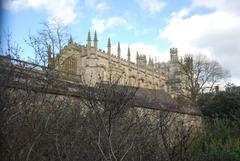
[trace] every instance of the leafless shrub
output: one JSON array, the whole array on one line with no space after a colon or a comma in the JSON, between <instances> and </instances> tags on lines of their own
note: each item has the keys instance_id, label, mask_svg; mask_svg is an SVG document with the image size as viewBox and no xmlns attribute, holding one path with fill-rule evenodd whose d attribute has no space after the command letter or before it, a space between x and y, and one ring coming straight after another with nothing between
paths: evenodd
<instances>
[{"instance_id":1,"label":"leafless shrub","mask_svg":"<svg viewBox=\"0 0 240 161\"><path fill-rule=\"evenodd\" d=\"M91 86L82 85L66 80L60 79L57 72L40 65L17 60L10 57L6 57L0 59L1 71L0 79L1 119L1 133L2 159L14 161L24 160L28 161L33 160L58 160L62 161L67 160L103 160L107 161L112 160L118 161L125 160L151 161L160 160L193 160L191 148L191 144L194 139L191 126L187 127L178 115L166 111L171 104L164 103L165 107L165 112L155 110L140 108L135 108L136 94L138 88L126 86L121 86L115 81L106 83L102 82Z\"/></svg>"}]
</instances>

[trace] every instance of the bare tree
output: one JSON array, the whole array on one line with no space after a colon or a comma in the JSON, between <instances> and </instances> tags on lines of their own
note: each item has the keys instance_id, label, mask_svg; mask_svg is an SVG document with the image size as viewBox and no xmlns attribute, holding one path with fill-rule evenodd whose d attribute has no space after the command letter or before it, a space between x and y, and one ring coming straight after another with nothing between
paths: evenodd
<instances>
[{"instance_id":1,"label":"bare tree","mask_svg":"<svg viewBox=\"0 0 240 161\"><path fill-rule=\"evenodd\" d=\"M0 37L0 53L1 55L10 56L13 58L18 59L20 59L20 56L23 51L21 47L15 42L13 42L12 35L10 31L6 31L8 32L3 32L1 36Z\"/></svg>"},{"instance_id":2,"label":"bare tree","mask_svg":"<svg viewBox=\"0 0 240 161\"><path fill-rule=\"evenodd\" d=\"M50 24L46 22L42 23L43 27L36 35L29 35L28 40L26 40L26 43L34 50L35 56L34 63L39 64L46 66L48 64L48 60L55 60L57 56L57 54L61 55L62 50L65 45L67 44L67 40L69 35L67 32L67 27L63 25L64 24L58 21L55 21ZM54 67L55 66L51 67L54 68Z\"/></svg>"},{"instance_id":3,"label":"bare tree","mask_svg":"<svg viewBox=\"0 0 240 161\"><path fill-rule=\"evenodd\" d=\"M200 139L201 133L201 129L199 128L200 124L199 125L200 121L194 122L196 123L191 123L191 115L187 120L186 117L181 114L176 114L169 112L158 112L158 116L157 120L156 129L160 137L158 139L160 149L161 149L164 160L173 161L195 161L199 160L199 155L197 155L200 151L196 145Z\"/></svg>"},{"instance_id":4,"label":"bare tree","mask_svg":"<svg viewBox=\"0 0 240 161\"><path fill-rule=\"evenodd\" d=\"M46 92L53 81L54 77L50 77L48 72L45 67L38 64L35 64L19 60L21 48L13 42L9 33L6 37L6 46L2 50L5 55L0 57L0 73L1 71L0 80L0 93L1 131L1 149L3 149L1 158L4 160L43 160L39 159L45 156L41 154L47 149L45 148L39 153L36 152L36 147L42 147L38 144L47 139L46 134L52 129L54 129L54 125L60 116L59 107L65 107L69 100L65 97L59 100L59 96L55 95L50 95Z\"/></svg>"},{"instance_id":5,"label":"bare tree","mask_svg":"<svg viewBox=\"0 0 240 161\"><path fill-rule=\"evenodd\" d=\"M183 62L179 62L180 68L180 74L182 78L180 85L180 92L183 97L188 100L196 106L197 105L197 101L200 95L205 92L208 91L212 92L214 90L214 86L221 81L229 77L230 76L229 72L222 67L218 62L213 60L209 60L206 56L202 55L198 55L194 57L191 55L186 55Z\"/></svg>"},{"instance_id":6,"label":"bare tree","mask_svg":"<svg viewBox=\"0 0 240 161\"><path fill-rule=\"evenodd\" d=\"M133 87L125 86L120 86L117 82L113 81L114 82L102 82L98 83L93 87L86 87L85 91L86 97L84 106L93 114L94 114L92 118L94 123L94 132L93 136L94 140L94 143L98 150L102 159L106 161L111 160L120 161L124 160L127 154L132 148L134 143L135 137L133 130L137 126L134 118L135 113L133 108L134 104L134 98L137 88ZM119 79L115 80L118 81Z\"/></svg>"}]
</instances>

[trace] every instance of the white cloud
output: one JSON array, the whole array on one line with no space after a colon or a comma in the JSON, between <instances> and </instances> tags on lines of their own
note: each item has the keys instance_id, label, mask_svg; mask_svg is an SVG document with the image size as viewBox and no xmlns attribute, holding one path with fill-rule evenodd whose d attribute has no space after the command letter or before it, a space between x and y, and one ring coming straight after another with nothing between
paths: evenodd
<instances>
[{"instance_id":1,"label":"white cloud","mask_svg":"<svg viewBox=\"0 0 240 161\"><path fill-rule=\"evenodd\" d=\"M97 4L96 7L98 10L108 10L110 8L108 4L105 2L101 2Z\"/></svg>"},{"instance_id":2,"label":"white cloud","mask_svg":"<svg viewBox=\"0 0 240 161\"><path fill-rule=\"evenodd\" d=\"M92 29L98 31L96 32L100 32L100 33L104 31L105 29L105 20L104 19L94 18L92 20Z\"/></svg>"},{"instance_id":3,"label":"white cloud","mask_svg":"<svg viewBox=\"0 0 240 161\"><path fill-rule=\"evenodd\" d=\"M120 17L110 17L108 20L106 25L112 27L110 26L117 25L127 25L128 24L126 20L124 18Z\"/></svg>"},{"instance_id":4,"label":"white cloud","mask_svg":"<svg viewBox=\"0 0 240 161\"><path fill-rule=\"evenodd\" d=\"M92 19L92 29L98 31L96 32L100 32L100 33L105 31L106 30L111 28L114 27L118 26L125 27L125 29L131 29L132 27L123 17L119 17L115 16L117 17L109 17L108 19L104 19L96 17Z\"/></svg>"},{"instance_id":5,"label":"white cloud","mask_svg":"<svg viewBox=\"0 0 240 161\"><path fill-rule=\"evenodd\" d=\"M232 13L236 14L240 14L240 9L239 11L240 5L239 0L192 0L192 7L202 7L214 9L217 11L231 12Z\"/></svg>"},{"instance_id":6,"label":"white cloud","mask_svg":"<svg viewBox=\"0 0 240 161\"><path fill-rule=\"evenodd\" d=\"M169 56L168 52L164 53L161 53L159 50L157 45L149 44L145 44L141 42L135 42L137 43L127 44L126 43L120 44L121 48L121 57L125 59L127 59L128 46L129 48L130 46L131 57L131 61L136 63L136 56L137 50L139 54L143 54L147 56L147 62L150 56L152 58L155 60L155 57L158 62L168 61L170 56ZM116 55L117 55L117 44L116 44L112 46L112 53Z\"/></svg>"},{"instance_id":7,"label":"white cloud","mask_svg":"<svg viewBox=\"0 0 240 161\"><path fill-rule=\"evenodd\" d=\"M85 0L85 6L91 8L95 10L101 11L105 11L109 9L110 7L108 3L102 0L103 1L95 0Z\"/></svg>"},{"instance_id":8,"label":"white cloud","mask_svg":"<svg viewBox=\"0 0 240 161\"><path fill-rule=\"evenodd\" d=\"M240 48L239 44L240 40L240 17L237 10L236 13L232 10L228 12L227 7L223 7L224 6L223 2L226 2L226 6L229 1L224 1L222 0L218 1L214 0L206 1L197 1L193 0L193 6L210 7L215 9L211 13L201 14L188 15L189 12L186 12L182 10L177 13L173 14L168 23L164 28L160 30L160 38L167 40L174 46L178 47L182 54L186 54L190 53L192 54L201 53L206 54L212 58L218 60L223 66L231 71L234 82L239 82L240 78L240 70L239 66L240 54ZM235 5L240 6L240 0L237 4L235 0ZM190 8L190 10L197 9L195 8ZM181 14L185 12L187 14ZM195 2L200 2L198 4ZM206 3L203 2L210 2Z\"/></svg>"},{"instance_id":9,"label":"white cloud","mask_svg":"<svg viewBox=\"0 0 240 161\"><path fill-rule=\"evenodd\" d=\"M47 13L51 16L47 19L50 21L55 20L60 21L65 24L67 24L72 23L75 19L77 15L75 9L78 0L8 0L4 2L4 7L9 10L16 11L23 10L21 9L31 8L36 10L40 10L41 9L48 12Z\"/></svg>"},{"instance_id":10,"label":"white cloud","mask_svg":"<svg viewBox=\"0 0 240 161\"><path fill-rule=\"evenodd\" d=\"M151 14L154 14L159 12L166 6L166 2L165 2L161 0L136 0L139 6L144 10L145 10Z\"/></svg>"}]
</instances>

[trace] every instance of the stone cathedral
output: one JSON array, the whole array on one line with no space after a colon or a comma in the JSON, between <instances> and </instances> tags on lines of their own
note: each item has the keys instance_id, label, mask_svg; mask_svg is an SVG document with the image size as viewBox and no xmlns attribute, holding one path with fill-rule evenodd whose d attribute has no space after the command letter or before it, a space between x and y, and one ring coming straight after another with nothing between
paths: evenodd
<instances>
[{"instance_id":1,"label":"stone cathedral","mask_svg":"<svg viewBox=\"0 0 240 161\"><path fill-rule=\"evenodd\" d=\"M121 53L121 48L120 43L118 43L117 56L112 54L111 47L111 42L109 37L108 39L107 48L106 52L98 48L98 42L97 33L95 32L93 41L92 42L90 31L89 31L86 45L80 45L76 43L70 38L67 45L63 48L56 58L52 58L50 51L48 54L48 61L49 66L54 66L55 70L62 71L67 76L75 75L79 76L79 81L84 83L88 85L93 85L99 82L112 83L116 83L122 85L135 86L144 88L155 89L162 89L170 94L174 94L178 83L181 78L180 77L178 63L178 53L177 48L170 48L170 59L167 63L163 62L154 62L152 58L147 61L146 55L141 54L137 53L136 59L136 63L130 62L131 55L130 48L128 48L127 56L127 60L121 58L121 55L126 53Z\"/></svg>"}]
</instances>

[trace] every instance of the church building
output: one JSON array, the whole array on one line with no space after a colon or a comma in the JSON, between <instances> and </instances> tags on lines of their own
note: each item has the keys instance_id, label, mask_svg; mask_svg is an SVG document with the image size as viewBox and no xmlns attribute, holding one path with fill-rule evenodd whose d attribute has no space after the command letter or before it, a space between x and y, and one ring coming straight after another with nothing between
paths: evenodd
<instances>
[{"instance_id":1,"label":"church building","mask_svg":"<svg viewBox=\"0 0 240 161\"><path fill-rule=\"evenodd\" d=\"M136 63L131 62L131 51L129 47L127 53L121 53L121 44L118 42L117 55L112 54L110 37L108 39L107 46L107 50L106 52L98 48L98 42L97 33L95 32L93 41L89 30L87 38L87 45L81 45L76 43L70 38L67 45L63 48L56 58L52 58L50 51L48 54L48 61L49 67L54 66L55 69L64 73L63 75L71 77L72 76L78 76L79 81L88 85L93 85L99 82L112 83L116 83L122 85L134 86L139 87L151 89L162 89L170 94L174 92L175 88L177 88L177 83L181 78L179 73L178 58L178 52L177 48L170 48L170 61L166 62L156 62L151 58L147 61L146 55L141 54L137 53L136 59ZM127 60L121 58L122 54L127 54Z\"/></svg>"}]
</instances>

